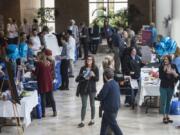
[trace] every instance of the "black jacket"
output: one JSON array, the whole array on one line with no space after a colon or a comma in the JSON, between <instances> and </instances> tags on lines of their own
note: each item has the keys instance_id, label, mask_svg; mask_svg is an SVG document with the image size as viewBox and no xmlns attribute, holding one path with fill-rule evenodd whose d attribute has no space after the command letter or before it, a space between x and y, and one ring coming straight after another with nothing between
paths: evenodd
<instances>
[{"instance_id":1,"label":"black jacket","mask_svg":"<svg viewBox=\"0 0 180 135\"><path fill-rule=\"evenodd\" d=\"M144 66L144 65L141 60L139 56L136 55L134 60L131 56L126 56L126 58L125 58L123 63L124 63L123 71L124 69L123 73L126 75L130 75L133 79L139 79L141 71L141 67ZM130 72L134 72L134 74L130 74Z\"/></svg>"},{"instance_id":2,"label":"black jacket","mask_svg":"<svg viewBox=\"0 0 180 135\"><path fill-rule=\"evenodd\" d=\"M76 79L76 82L78 82L80 86L79 87L78 93L76 94L80 94L82 95L90 93L96 92L96 83L99 79L99 70L97 66L96 66L92 69L90 70L93 71L95 73L95 77L91 77L90 80L86 80L83 76L83 72L87 69L86 68L84 65L83 67L81 67L79 74Z\"/></svg>"},{"instance_id":3,"label":"black jacket","mask_svg":"<svg viewBox=\"0 0 180 135\"><path fill-rule=\"evenodd\" d=\"M174 89L175 85L177 82L179 78L179 77L176 78L172 75L167 74L164 70L164 65L162 64L159 68L159 77L161 80L160 87L165 88L169 88ZM178 72L176 65L172 64L171 63L171 67L176 70L177 74Z\"/></svg>"},{"instance_id":4,"label":"black jacket","mask_svg":"<svg viewBox=\"0 0 180 135\"><path fill-rule=\"evenodd\" d=\"M100 35L100 27L98 25L94 25L93 28L92 38L93 37L99 37Z\"/></svg>"},{"instance_id":5,"label":"black jacket","mask_svg":"<svg viewBox=\"0 0 180 135\"><path fill-rule=\"evenodd\" d=\"M80 39L81 39L81 43L84 43L82 44L87 43L89 42L89 33L87 25L86 27L85 25L82 29Z\"/></svg>"}]
</instances>

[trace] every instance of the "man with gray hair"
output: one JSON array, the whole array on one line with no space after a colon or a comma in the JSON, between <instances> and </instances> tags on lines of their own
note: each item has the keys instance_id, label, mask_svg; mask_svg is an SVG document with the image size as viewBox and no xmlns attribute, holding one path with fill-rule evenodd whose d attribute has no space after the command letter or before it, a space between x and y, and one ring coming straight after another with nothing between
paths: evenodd
<instances>
[{"instance_id":1,"label":"man with gray hair","mask_svg":"<svg viewBox=\"0 0 180 135\"><path fill-rule=\"evenodd\" d=\"M106 135L107 133L107 128L110 127L114 133L116 135L123 135L123 134L117 123L116 119L118 112L118 111L120 107L120 88L117 82L113 79L114 77L114 73L113 69L109 68L108 68L106 69L105 70L103 76L106 82L97 97L97 100L101 101L102 110L104 111L102 119L100 135Z\"/></svg>"},{"instance_id":2,"label":"man with gray hair","mask_svg":"<svg viewBox=\"0 0 180 135\"><path fill-rule=\"evenodd\" d=\"M71 30L74 38L75 38L76 42L77 45L79 42L79 33L78 26L74 23L76 23L75 20L71 19L70 21L70 25L68 26L68 30Z\"/></svg>"}]
</instances>

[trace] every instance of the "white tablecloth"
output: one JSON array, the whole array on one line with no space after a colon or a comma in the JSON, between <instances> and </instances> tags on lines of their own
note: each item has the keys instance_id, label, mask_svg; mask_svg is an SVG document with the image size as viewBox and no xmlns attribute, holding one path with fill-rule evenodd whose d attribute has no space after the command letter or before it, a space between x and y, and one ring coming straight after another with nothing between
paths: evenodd
<instances>
[{"instance_id":1,"label":"white tablecloth","mask_svg":"<svg viewBox=\"0 0 180 135\"><path fill-rule=\"evenodd\" d=\"M151 70L158 71L158 68L153 68L155 69L149 68L142 68L141 71L141 85L140 92L138 100L138 105L141 106L144 102L144 97L149 96L160 96L160 81L161 80L157 79L153 81L145 81L145 77L148 77L149 75L149 71ZM177 91L178 82L175 87L175 89L174 93L178 92Z\"/></svg>"},{"instance_id":2,"label":"white tablecloth","mask_svg":"<svg viewBox=\"0 0 180 135\"><path fill-rule=\"evenodd\" d=\"M149 71L153 69L150 68L142 68L141 73L141 86L139 99L138 104L140 106L142 105L144 101L144 97L147 96L160 96L160 92L159 89L160 85L160 81L159 79L152 81L145 81L145 78L149 76ZM157 70L156 68L155 70Z\"/></svg>"},{"instance_id":3,"label":"white tablecloth","mask_svg":"<svg viewBox=\"0 0 180 135\"><path fill-rule=\"evenodd\" d=\"M23 124L26 128L31 122L31 113L33 109L38 103L38 95L36 89L35 91L29 92L30 96L22 98L21 101L21 105L17 104L17 108L19 115L19 117L25 118L23 120ZM11 101L0 101L0 117L11 118L11 117L15 117L13 109L13 105Z\"/></svg>"}]
</instances>

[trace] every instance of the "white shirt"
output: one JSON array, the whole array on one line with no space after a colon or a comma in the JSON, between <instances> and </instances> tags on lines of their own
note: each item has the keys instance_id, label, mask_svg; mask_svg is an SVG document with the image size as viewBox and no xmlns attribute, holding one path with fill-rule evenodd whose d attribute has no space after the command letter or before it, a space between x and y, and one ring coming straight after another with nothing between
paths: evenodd
<instances>
[{"instance_id":1,"label":"white shirt","mask_svg":"<svg viewBox=\"0 0 180 135\"><path fill-rule=\"evenodd\" d=\"M17 31L18 29L16 24L7 24L7 25L8 38L13 38L18 37L18 32Z\"/></svg>"},{"instance_id":2,"label":"white shirt","mask_svg":"<svg viewBox=\"0 0 180 135\"><path fill-rule=\"evenodd\" d=\"M36 51L40 50L41 44L40 40L38 36L32 36L31 35L30 40L33 46L32 47L33 50Z\"/></svg>"},{"instance_id":3,"label":"white shirt","mask_svg":"<svg viewBox=\"0 0 180 135\"><path fill-rule=\"evenodd\" d=\"M75 60L75 53L76 47L76 43L75 39L71 36L70 36L68 41L67 44L67 58L70 59Z\"/></svg>"},{"instance_id":4,"label":"white shirt","mask_svg":"<svg viewBox=\"0 0 180 135\"><path fill-rule=\"evenodd\" d=\"M76 25L72 25L68 27L68 30L71 30L74 37L76 41L77 44L79 41L79 33L78 26Z\"/></svg>"}]
</instances>

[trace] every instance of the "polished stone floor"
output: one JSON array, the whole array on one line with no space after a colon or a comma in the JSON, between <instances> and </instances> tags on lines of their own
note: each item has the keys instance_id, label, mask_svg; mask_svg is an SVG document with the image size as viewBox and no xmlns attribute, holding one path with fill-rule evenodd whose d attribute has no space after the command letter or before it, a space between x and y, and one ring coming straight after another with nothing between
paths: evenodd
<instances>
[{"instance_id":1,"label":"polished stone floor","mask_svg":"<svg viewBox=\"0 0 180 135\"><path fill-rule=\"evenodd\" d=\"M96 114L95 125L90 127L87 125L90 119L90 106L88 106L87 111L85 123L86 124L84 128L78 128L77 126L80 121L80 117L81 103L80 98L75 97L76 85L74 79L70 79L70 91L55 91L54 93L56 101L58 112L58 117L51 117L52 113L51 108L47 108L47 117L40 120L33 120L30 126L26 128L24 134L27 135L99 135L101 123L101 119L98 116L98 110L99 102L96 103ZM180 135L180 129L177 129L171 124L166 125L162 124L162 116L158 115L158 109L150 110L148 114L145 114L145 110L142 108L136 108L134 111L130 108L124 107L123 103L124 97L123 95L121 99L122 103L122 106L119 112L117 120L119 125L123 131L124 135ZM16 135L17 131L16 127L6 127L2 129L2 135ZM96 58L96 62L100 70L100 76L102 73L102 68L101 64L102 60L105 55L103 54L97 54ZM77 76L79 70L83 63L80 59L75 65L75 70ZM180 116L172 116L172 119L176 122L180 122ZM102 86L102 75L101 77L98 83L98 91Z\"/></svg>"}]
</instances>

